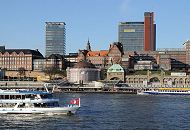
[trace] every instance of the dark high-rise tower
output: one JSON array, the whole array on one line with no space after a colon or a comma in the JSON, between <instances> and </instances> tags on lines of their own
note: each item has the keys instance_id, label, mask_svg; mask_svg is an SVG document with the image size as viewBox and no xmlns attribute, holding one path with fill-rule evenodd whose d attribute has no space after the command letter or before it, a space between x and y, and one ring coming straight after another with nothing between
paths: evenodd
<instances>
[{"instance_id":1,"label":"dark high-rise tower","mask_svg":"<svg viewBox=\"0 0 190 130\"><path fill-rule=\"evenodd\" d=\"M119 42L122 43L123 47L123 50L126 51L143 51L144 49L144 22L121 22L119 25Z\"/></svg>"},{"instance_id":2,"label":"dark high-rise tower","mask_svg":"<svg viewBox=\"0 0 190 130\"><path fill-rule=\"evenodd\" d=\"M66 45L65 40L65 25L67 25L63 22L46 22L46 53L46 57L50 56L52 54L57 54L64 55L66 50L65 43Z\"/></svg>"}]
</instances>

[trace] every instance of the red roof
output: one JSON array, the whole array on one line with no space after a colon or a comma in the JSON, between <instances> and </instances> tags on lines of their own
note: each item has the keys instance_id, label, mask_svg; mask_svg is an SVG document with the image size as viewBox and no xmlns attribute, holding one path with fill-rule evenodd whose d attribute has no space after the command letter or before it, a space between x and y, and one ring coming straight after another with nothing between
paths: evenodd
<instances>
[{"instance_id":1,"label":"red roof","mask_svg":"<svg viewBox=\"0 0 190 130\"><path fill-rule=\"evenodd\" d=\"M106 50L103 50L99 51L90 51L87 53L87 57L91 57L102 56L107 56L108 55L108 51Z\"/></svg>"}]
</instances>

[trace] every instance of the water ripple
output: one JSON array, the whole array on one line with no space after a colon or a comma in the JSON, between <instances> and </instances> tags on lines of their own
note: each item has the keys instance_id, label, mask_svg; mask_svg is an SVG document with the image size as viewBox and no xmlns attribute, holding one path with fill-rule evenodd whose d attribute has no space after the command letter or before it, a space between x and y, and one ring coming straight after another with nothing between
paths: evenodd
<instances>
[{"instance_id":1,"label":"water ripple","mask_svg":"<svg viewBox=\"0 0 190 130\"><path fill-rule=\"evenodd\" d=\"M137 95L115 94L56 94L55 96L59 97L63 104L65 100L69 100L75 97L81 97L81 107L76 115L69 116L61 115L46 115L30 114L26 115L24 114L20 115L10 114L2 114L0 117L0 129L10 129L14 130L18 129L29 130L35 129L37 130L48 129L52 130L57 129L59 130L66 129L78 130L83 129L132 129L181 129L190 129L190 122L189 124L190 117L190 96L145 96Z\"/></svg>"}]
</instances>

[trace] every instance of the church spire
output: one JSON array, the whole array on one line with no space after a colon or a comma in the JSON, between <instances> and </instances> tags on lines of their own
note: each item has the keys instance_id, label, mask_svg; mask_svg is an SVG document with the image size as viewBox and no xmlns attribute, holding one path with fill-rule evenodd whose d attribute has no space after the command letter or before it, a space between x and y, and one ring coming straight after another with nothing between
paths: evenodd
<instances>
[{"instance_id":1,"label":"church spire","mask_svg":"<svg viewBox=\"0 0 190 130\"><path fill-rule=\"evenodd\" d=\"M88 40L86 48L87 51L91 51L91 44L90 46L89 37Z\"/></svg>"}]
</instances>

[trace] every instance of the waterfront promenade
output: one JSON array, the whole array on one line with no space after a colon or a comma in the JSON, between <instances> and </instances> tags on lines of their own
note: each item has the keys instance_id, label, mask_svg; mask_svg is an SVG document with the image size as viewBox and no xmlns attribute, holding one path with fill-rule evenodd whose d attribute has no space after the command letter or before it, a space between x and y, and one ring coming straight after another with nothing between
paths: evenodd
<instances>
[{"instance_id":1,"label":"waterfront promenade","mask_svg":"<svg viewBox=\"0 0 190 130\"><path fill-rule=\"evenodd\" d=\"M144 84L134 83L127 83L129 84L123 83L119 83L115 84L111 83L103 84L99 86L97 86L93 84L77 85L62 85L59 83L50 83L40 82L34 81L36 82L30 81L1 81L0 84L0 88L3 89L32 89L45 90L45 88L44 86L45 84L49 91L54 92L74 93L121 93L132 94L136 94L138 90L143 90L141 89L148 90L154 88L166 88L170 87L179 88L190 88L190 86L186 85L173 85L171 86L167 85L163 85L159 83L153 83L145 85Z\"/></svg>"}]
</instances>

